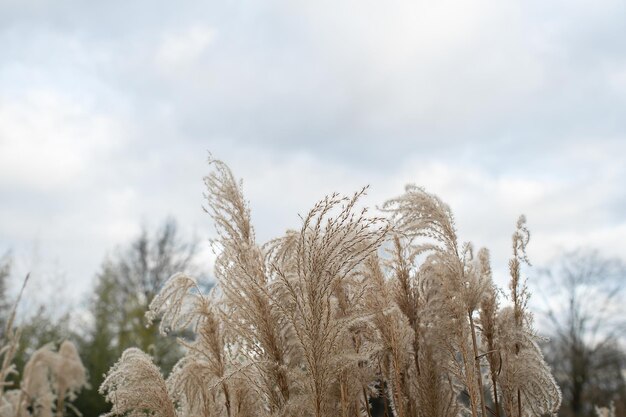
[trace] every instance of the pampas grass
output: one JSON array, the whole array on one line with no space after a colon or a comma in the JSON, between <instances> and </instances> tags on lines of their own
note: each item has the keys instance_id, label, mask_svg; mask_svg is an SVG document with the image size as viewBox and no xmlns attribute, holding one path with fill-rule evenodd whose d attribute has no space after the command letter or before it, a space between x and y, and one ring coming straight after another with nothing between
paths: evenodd
<instances>
[{"instance_id":1,"label":"pampas grass","mask_svg":"<svg viewBox=\"0 0 626 417\"><path fill-rule=\"evenodd\" d=\"M555 415L560 405L560 393L539 350L527 304L528 294L522 274L529 234L522 216L513 234L513 255L510 262L510 305L502 306L501 291L494 286L488 250L475 251L471 243L460 243L450 208L441 199L415 186L408 186L403 194L385 203L379 216L359 207L365 188L348 197L334 194L321 199L304 217L300 228L261 245L256 240L250 211L242 186L223 162L211 160L212 171L205 179L208 212L215 222L219 237L213 242L218 254L215 269L218 286L211 294L203 294L192 277L175 274L150 304L149 321L160 318L161 333L175 331L194 336L179 339L187 353L165 380L148 355L136 349L127 350L108 375L100 390L114 406L109 415L199 416L234 416L372 417L371 403L378 401L396 417L511 417Z\"/></svg>"},{"instance_id":2,"label":"pampas grass","mask_svg":"<svg viewBox=\"0 0 626 417\"><path fill-rule=\"evenodd\" d=\"M18 372L13 363L14 357L19 345L21 332L19 327L14 328L14 323L16 310L28 280L28 275L23 283L21 290L6 323L4 344L0 352L3 357L2 366L0 370L0 417L62 417L66 414L67 408L71 408L76 415L81 415L71 404L79 391L87 385L87 375L75 345L69 341L62 342L57 352L51 344L45 345L35 351L29 359L24 368L21 382L18 388L6 390L11 384L7 381L7 377Z\"/></svg>"}]
</instances>

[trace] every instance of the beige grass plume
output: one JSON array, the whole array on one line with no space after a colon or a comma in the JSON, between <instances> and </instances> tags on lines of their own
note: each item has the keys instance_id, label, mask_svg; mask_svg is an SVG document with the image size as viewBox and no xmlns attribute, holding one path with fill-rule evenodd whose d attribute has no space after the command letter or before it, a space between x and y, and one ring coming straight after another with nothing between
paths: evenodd
<instances>
[{"instance_id":1,"label":"beige grass plume","mask_svg":"<svg viewBox=\"0 0 626 417\"><path fill-rule=\"evenodd\" d=\"M113 403L113 409L105 416L115 416L126 415L132 417L145 416L147 411L156 417L175 417L176 413L172 402L168 394L166 384L158 368L147 354L136 348L130 348L125 351L119 360L108 373L99 390L101 394L105 395L107 400Z\"/></svg>"},{"instance_id":2,"label":"beige grass plume","mask_svg":"<svg viewBox=\"0 0 626 417\"><path fill-rule=\"evenodd\" d=\"M371 417L370 403L378 401L396 417L536 417L557 412L561 395L539 350L527 307L528 295L521 272L529 235L522 217L513 238L514 255L510 262L512 307L500 307L500 291L494 286L488 251L459 241L450 206L418 187L408 186L405 193L382 206L386 217L374 216L358 206L365 189L347 197L335 193L322 199L303 217L301 226L263 244L257 243L243 187L223 162L211 160L212 171L205 179L209 212L216 224L217 238L212 242L217 254L215 270L218 286L211 294L203 294L193 278L180 273L171 277L153 300L146 315L149 321L160 320L160 331L186 334L177 341L187 350L166 381L147 354L129 348L108 375L100 390L114 406L110 415L200 416L205 417L327 417ZM7 398L0 410L14 406Z\"/></svg>"}]
</instances>

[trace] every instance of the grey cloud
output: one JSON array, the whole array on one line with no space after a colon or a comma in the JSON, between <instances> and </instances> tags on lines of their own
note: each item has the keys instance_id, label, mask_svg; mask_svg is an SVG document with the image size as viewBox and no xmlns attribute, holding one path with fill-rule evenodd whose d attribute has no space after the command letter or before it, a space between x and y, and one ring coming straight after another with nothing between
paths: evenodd
<instances>
[{"instance_id":1,"label":"grey cloud","mask_svg":"<svg viewBox=\"0 0 626 417\"><path fill-rule=\"evenodd\" d=\"M117 146L95 150L85 145L86 163L55 192L8 177L0 180L4 214L22 224L46 226L45 217L53 212L59 222L42 238L74 277L94 271L104 250L133 234L142 218L154 223L169 214L208 235L208 220L200 209L206 150L231 163L239 176L251 178L251 198L257 208L260 236L267 238L298 222L294 211L303 211L321 194L332 191L332 183L348 192L366 182L380 185L380 199L399 193L402 182L421 182L468 212L462 226L488 243L506 241L515 216L510 195L497 185L528 181L531 188L554 184L539 201L520 196L519 209L535 215L540 234L569 239L570 223L587 223L576 236L600 236L607 224L623 225L625 158L626 144L626 90L615 87L621 73L626 81L626 10L623 4L609 0L593 4L529 2L507 3L471 2L462 10L445 3L391 1L380 7L378 2L276 2L197 2L183 6L168 2L13 1L0 5L0 120L10 106L23 102L33 114L19 123L31 129L45 114L24 97L42 90L62 98L63 105L80 109L75 118L60 116L50 129L75 138L61 146L66 153L76 152L76 142L103 138L97 121L108 120L113 127L106 133ZM33 240L36 230L0 222L1 246L15 246ZM201 34L196 49L176 51L195 28ZM264 197L275 181L292 196L280 200ZM76 244L91 241L92 252L73 255ZM562 208L572 212L559 223L555 212ZM24 155L24 164L38 176L37 167ZM486 204L493 204L497 214L485 216ZM18 137L0 138L0 152L8 142ZM169 39L169 54L162 53ZM80 271L68 266L81 263Z\"/></svg>"}]
</instances>

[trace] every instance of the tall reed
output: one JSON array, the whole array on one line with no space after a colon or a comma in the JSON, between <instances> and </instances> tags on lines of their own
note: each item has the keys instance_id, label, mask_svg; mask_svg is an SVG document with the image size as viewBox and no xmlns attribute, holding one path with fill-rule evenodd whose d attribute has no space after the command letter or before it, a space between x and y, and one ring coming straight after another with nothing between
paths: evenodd
<instances>
[{"instance_id":1,"label":"tall reed","mask_svg":"<svg viewBox=\"0 0 626 417\"><path fill-rule=\"evenodd\" d=\"M203 294L193 278L180 274L172 276L151 304L148 319L161 318L161 331L188 330L195 336L180 340L188 352L165 380L146 354L134 349L125 352L100 389L114 405L110 415L205 416L312 416L373 416L372 403L383 403L386 414L401 417L516 417L555 414L560 406L560 392L539 350L527 303L528 294L522 275L529 235L522 216L513 235L513 256L510 262L510 306L500 300L501 292L493 283L488 250L475 251L471 243L460 243L451 210L441 199L415 186L407 186L405 193L385 203L380 215L373 215L359 204L366 188L350 196L333 194L318 201L303 219L300 227L261 245L256 242L250 211L242 186L223 162L211 160L212 171L206 178L208 210L216 225L218 238L213 243L218 253L215 271L218 286L211 294Z\"/></svg>"}]
</instances>

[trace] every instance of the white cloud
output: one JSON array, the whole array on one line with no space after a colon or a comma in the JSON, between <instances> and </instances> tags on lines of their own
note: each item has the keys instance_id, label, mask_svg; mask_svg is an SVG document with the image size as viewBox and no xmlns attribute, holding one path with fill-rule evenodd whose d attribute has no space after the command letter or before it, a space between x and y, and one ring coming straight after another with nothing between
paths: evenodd
<instances>
[{"instance_id":1,"label":"white cloud","mask_svg":"<svg viewBox=\"0 0 626 417\"><path fill-rule=\"evenodd\" d=\"M331 68L333 76L341 77L337 87L347 89L361 101L360 105L374 126L394 130L415 120L425 125L464 125L475 119L495 118L518 108L520 102L544 88L549 56L534 44L545 42L550 35L542 26L534 26L520 5L506 2L474 1L467 2L447 1L434 3L395 1L383 3L352 1L339 3L333 2L298 3L294 8L305 29L293 29L306 41L303 45L319 56L321 69Z\"/></svg>"},{"instance_id":2,"label":"white cloud","mask_svg":"<svg viewBox=\"0 0 626 417\"><path fill-rule=\"evenodd\" d=\"M625 235L623 209L626 199L623 187L626 126L619 110L625 94L623 4L613 0L591 3L408 1L286 2L279 0L259 3L204 2L181 7L171 4L135 3L153 11L142 15L120 14L120 5L107 3L96 9L82 5L0 8L0 92L0 189L1 193L0 244L20 247L40 238L42 250L61 263L71 279L87 279L96 270L105 250L134 236L142 221L155 226L167 213L177 217L185 229L195 228L202 240L209 234L209 219L200 211L205 150L225 160L244 181L260 239L267 239L299 225L298 213L304 214L316 200L333 191L349 193L369 183L368 203L377 204L402 192L405 182L418 183L450 203L457 217L461 237L492 248L495 261L504 267L509 254L510 236L519 213L526 213L532 233L531 257L539 263L571 245L588 244L617 253Z\"/></svg>"},{"instance_id":3,"label":"white cloud","mask_svg":"<svg viewBox=\"0 0 626 417\"><path fill-rule=\"evenodd\" d=\"M607 70L607 79L610 87L617 95L621 96L622 99L626 100L626 61L619 66L615 66Z\"/></svg>"},{"instance_id":4,"label":"white cloud","mask_svg":"<svg viewBox=\"0 0 626 417\"><path fill-rule=\"evenodd\" d=\"M43 190L73 186L88 172L95 158L120 146L126 133L124 127L117 120L89 109L89 104L52 90L35 90L26 92L19 96L5 96L0 99L0 185L4 186L33 188Z\"/></svg>"},{"instance_id":5,"label":"white cloud","mask_svg":"<svg viewBox=\"0 0 626 417\"><path fill-rule=\"evenodd\" d=\"M210 27L195 25L177 32L167 33L163 38L156 51L156 63L167 73L171 73L189 67L198 61L214 41L216 37L216 30Z\"/></svg>"}]
</instances>

